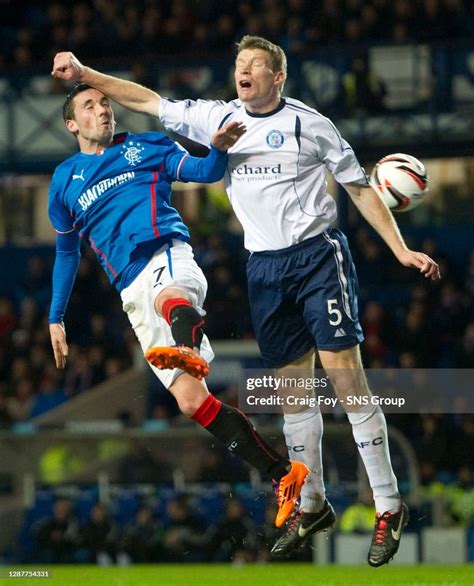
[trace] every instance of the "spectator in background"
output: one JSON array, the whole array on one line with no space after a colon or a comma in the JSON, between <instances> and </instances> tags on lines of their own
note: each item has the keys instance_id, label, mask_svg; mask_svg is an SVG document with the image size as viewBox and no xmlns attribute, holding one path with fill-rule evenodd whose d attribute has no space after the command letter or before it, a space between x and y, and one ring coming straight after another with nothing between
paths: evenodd
<instances>
[{"instance_id":1,"label":"spectator in background","mask_svg":"<svg viewBox=\"0 0 474 586\"><path fill-rule=\"evenodd\" d=\"M82 349L71 363L65 374L64 381L64 391L67 396L72 397L81 393L89 389L93 378L93 373L89 361L87 353Z\"/></svg>"},{"instance_id":2,"label":"spectator in background","mask_svg":"<svg viewBox=\"0 0 474 586\"><path fill-rule=\"evenodd\" d=\"M363 56L359 56L354 59L350 71L343 76L343 83L345 104L349 112L355 114L365 114L369 113L372 115L383 112L385 108L383 100L386 93L385 85L382 80L370 71L367 57Z\"/></svg>"},{"instance_id":3,"label":"spectator in background","mask_svg":"<svg viewBox=\"0 0 474 586\"><path fill-rule=\"evenodd\" d=\"M442 417L430 414L422 414L420 417L421 428L417 436L414 441L415 450L419 461L424 462L432 462L435 468L440 469L445 465L447 457L447 437L443 426Z\"/></svg>"},{"instance_id":4,"label":"spectator in background","mask_svg":"<svg viewBox=\"0 0 474 586\"><path fill-rule=\"evenodd\" d=\"M404 353L412 354L416 360L416 366L421 367L428 367L433 364L433 344L434 340L430 340L426 335L428 325L426 319L423 305L415 303L411 305L405 317L404 322L398 331L397 342L396 348L399 354ZM423 344L420 344L420 340L423 340Z\"/></svg>"},{"instance_id":5,"label":"spectator in background","mask_svg":"<svg viewBox=\"0 0 474 586\"><path fill-rule=\"evenodd\" d=\"M16 324L16 319L11 300L6 297L0 297L0 340L7 337L13 330Z\"/></svg>"},{"instance_id":6,"label":"spectator in background","mask_svg":"<svg viewBox=\"0 0 474 586\"><path fill-rule=\"evenodd\" d=\"M60 379L52 363L48 363L39 386L38 392L33 403L31 411L31 417L37 417L58 406L65 402L67 400L67 396L60 384Z\"/></svg>"},{"instance_id":7,"label":"spectator in background","mask_svg":"<svg viewBox=\"0 0 474 586\"><path fill-rule=\"evenodd\" d=\"M445 492L448 503L447 507L449 515L455 524L462 525L469 527L473 526L474 522L474 482L472 466L464 465L457 470L457 477L454 483L448 486Z\"/></svg>"},{"instance_id":8,"label":"spectator in background","mask_svg":"<svg viewBox=\"0 0 474 586\"><path fill-rule=\"evenodd\" d=\"M209 548L212 556L212 560L218 562L226 562L241 563L253 561L256 548L256 540L255 529L248 518L247 514L241 502L237 499L230 499L227 504L224 517L219 521L214 530L209 541Z\"/></svg>"},{"instance_id":9,"label":"spectator in background","mask_svg":"<svg viewBox=\"0 0 474 586\"><path fill-rule=\"evenodd\" d=\"M0 430L9 429L13 423L13 419L9 411L8 406L8 400L6 394L2 391L0 391Z\"/></svg>"},{"instance_id":10,"label":"spectator in background","mask_svg":"<svg viewBox=\"0 0 474 586\"><path fill-rule=\"evenodd\" d=\"M22 285L22 293L26 296L32 297L43 311L49 300L51 286L49 280L49 268L44 258L37 254L35 254L29 258L26 272Z\"/></svg>"},{"instance_id":11,"label":"spectator in background","mask_svg":"<svg viewBox=\"0 0 474 586\"><path fill-rule=\"evenodd\" d=\"M439 342L444 360L443 366L449 366L453 361L456 346L459 340L459 332L463 331L468 317L467 312L469 301L465 296L460 288L453 282L447 282L441 288L439 297L434 307L433 317L431 315L432 326Z\"/></svg>"},{"instance_id":12,"label":"spectator in background","mask_svg":"<svg viewBox=\"0 0 474 586\"><path fill-rule=\"evenodd\" d=\"M41 563L60 563L65 564L74 562L74 555L79 543L79 529L77 521L72 513L71 502L67 499L58 499L54 505L53 516L40 524L37 531L37 538L38 558Z\"/></svg>"},{"instance_id":13,"label":"spectator in background","mask_svg":"<svg viewBox=\"0 0 474 586\"><path fill-rule=\"evenodd\" d=\"M456 428L452 434L454 437L450 443L449 460L454 472L465 467L474 470L474 415L467 413L461 417L461 420L457 422Z\"/></svg>"},{"instance_id":14,"label":"spectator in background","mask_svg":"<svg viewBox=\"0 0 474 586\"><path fill-rule=\"evenodd\" d=\"M371 533L373 526L374 508L370 492L366 490L360 496L359 501L347 507L343 513L340 520L339 527L341 533Z\"/></svg>"},{"instance_id":15,"label":"spectator in background","mask_svg":"<svg viewBox=\"0 0 474 586\"><path fill-rule=\"evenodd\" d=\"M164 560L168 562L180 563L187 562L197 562L204 561L205 557L205 546L208 539L204 534L204 527L201 520L190 512L188 504L184 496L170 501L167 506L168 524L164 532L163 539Z\"/></svg>"},{"instance_id":16,"label":"spectator in background","mask_svg":"<svg viewBox=\"0 0 474 586\"><path fill-rule=\"evenodd\" d=\"M313 3L302 0L251 2L247 0L214 0L199 3L199 11L191 11L190 3L181 0L170 3L145 2L138 5L100 0L89 2L75 2L69 12L61 2L38 2L34 0L22 0L22 10L10 18L3 9L1 18L10 34L5 37L5 59L0 59L0 66L43 64L55 51L55 47L67 45L85 56L124 60L137 55L204 55L227 54L234 39L246 34L264 35L283 45L291 54L315 49L324 44L345 45L349 43L435 41L451 38L466 39L472 33L467 3L460 0L432 0L413 2L408 0L380 1L355 1L337 2L333 0Z\"/></svg>"},{"instance_id":17,"label":"spectator in background","mask_svg":"<svg viewBox=\"0 0 474 586\"><path fill-rule=\"evenodd\" d=\"M32 377L32 373L28 359L26 357L19 355L14 358L10 366L9 379L11 383L16 384L19 380Z\"/></svg>"},{"instance_id":18,"label":"spectator in background","mask_svg":"<svg viewBox=\"0 0 474 586\"><path fill-rule=\"evenodd\" d=\"M457 344L457 354L455 362L455 365L461 368L474 368L474 322L472 322L467 325L463 336Z\"/></svg>"},{"instance_id":19,"label":"spectator in background","mask_svg":"<svg viewBox=\"0 0 474 586\"><path fill-rule=\"evenodd\" d=\"M30 416L34 400L34 389L33 384L30 378L22 378L17 382L15 394L7 399L8 411L13 421L18 422L26 421Z\"/></svg>"},{"instance_id":20,"label":"spectator in background","mask_svg":"<svg viewBox=\"0 0 474 586\"><path fill-rule=\"evenodd\" d=\"M150 563L157 562L161 557L161 547L163 535L162 527L154 520L152 512L150 508L146 506L141 506L137 512L135 518L130 524L126 526L120 539L118 548L119 552L117 560L119 564L124 565L131 563Z\"/></svg>"},{"instance_id":21,"label":"spectator in background","mask_svg":"<svg viewBox=\"0 0 474 586\"><path fill-rule=\"evenodd\" d=\"M81 555L81 559L89 563L95 563L99 565L109 565L113 562L116 551L117 541L119 536L117 527L108 515L107 511L103 505L99 503L92 508L89 521L80 529Z\"/></svg>"},{"instance_id":22,"label":"spectator in background","mask_svg":"<svg viewBox=\"0 0 474 586\"><path fill-rule=\"evenodd\" d=\"M368 303L362 316L362 324L366 338L365 346L363 348L363 355L367 361L370 367L375 360L382 364L388 353L388 346L385 339L387 332L392 331L388 325L388 321L383 306L379 303L373 301Z\"/></svg>"}]
</instances>

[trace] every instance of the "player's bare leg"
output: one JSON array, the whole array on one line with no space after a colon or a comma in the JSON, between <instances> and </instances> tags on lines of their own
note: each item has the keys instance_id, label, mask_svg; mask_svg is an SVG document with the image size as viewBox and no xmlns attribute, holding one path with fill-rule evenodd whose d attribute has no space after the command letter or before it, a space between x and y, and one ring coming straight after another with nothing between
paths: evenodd
<instances>
[{"instance_id":1,"label":"player's bare leg","mask_svg":"<svg viewBox=\"0 0 474 586\"><path fill-rule=\"evenodd\" d=\"M209 392L204 381L200 381L185 372L175 379L169 389L176 399L181 412L200 424L223 443L228 450L238 455L249 464L255 467L263 476L273 479L277 485L276 492L279 507L275 523L278 527L284 524L293 512L297 500L309 471L305 465L299 462L292 462L282 456L267 444L254 428L246 416L237 409L221 402Z\"/></svg>"},{"instance_id":2,"label":"player's bare leg","mask_svg":"<svg viewBox=\"0 0 474 586\"><path fill-rule=\"evenodd\" d=\"M359 345L351 348L337 351L319 350L321 362L333 385L339 399L345 408L352 427L353 435L366 470L373 493L376 509L376 517L373 537L368 556L369 565L378 566L388 563L397 552L402 531L408 521L408 509L401 501L396 479L391 465L385 416L379 406L370 404L363 407L347 404L347 396L371 396L362 364Z\"/></svg>"},{"instance_id":3,"label":"player's bare leg","mask_svg":"<svg viewBox=\"0 0 474 586\"><path fill-rule=\"evenodd\" d=\"M155 309L167 322L170 326L176 346L170 347L151 347L145 354L147 360L159 369L168 369L179 368L197 379L201 379L209 374L209 366L206 360L199 354L199 350L203 335L204 320L197 310L193 306L186 292L176 288L166 288L155 298Z\"/></svg>"},{"instance_id":4,"label":"player's bare leg","mask_svg":"<svg viewBox=\"0 0 474 586\"><path fill-rule=\"evenodd\" d=\"M319 407L308 408L304 406L290 406L285 404L284 411L284 432L290 459L295 459L304 463L310 469L310 473L302 489L300 502L284 531L271 550L273 557L287 557L293 552L298 549L314 534L318 532L328 530L335 523L335 514L332 507L325 497L323 474L321 445L323 432L323 420ZM297 371L301 374L313 372L315 357L315 351L313 350L302 357L279 369L276 376L288 377L297 376ZM301 388L285 388L280 394L307 396L309 391Z\"/></svg>"}]
</instances>

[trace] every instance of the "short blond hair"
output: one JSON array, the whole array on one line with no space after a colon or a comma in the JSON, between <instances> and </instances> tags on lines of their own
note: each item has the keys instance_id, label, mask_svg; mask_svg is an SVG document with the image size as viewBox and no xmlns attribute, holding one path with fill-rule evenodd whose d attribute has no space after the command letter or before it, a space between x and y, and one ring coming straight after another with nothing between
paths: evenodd
<instances>
[{"instance_id":1,"label":"short blond hair","mask_svg":"<svg viewBox=\"0 0 474 586\"><path fill-rule=\"evenodd\" d=\"M285 79L287 74L287 59L283 49L279 46L262 37L249 35L245 35L237 44L238 53L246 49L261 49L268 53L270 57L273 70L276 72L282 71L285 75Z\"/></svg>"}]
</instances>

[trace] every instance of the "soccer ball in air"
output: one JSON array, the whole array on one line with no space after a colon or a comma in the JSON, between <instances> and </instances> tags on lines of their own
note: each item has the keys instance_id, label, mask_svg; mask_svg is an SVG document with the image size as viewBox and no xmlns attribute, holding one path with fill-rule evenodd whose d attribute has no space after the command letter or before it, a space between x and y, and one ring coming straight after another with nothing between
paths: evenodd
<instances>
[{"instance_id":1,"label":"soccer ball in air","mask_svg":"<svg viewBox=\"0 0 474 586\"><path fill-rule=\"evenodd\" d=\"M417 158L406 154L396 153L384 157L376 164L370 176L369 182L371 186L392 211L408 211L419 205L423 200L428 190L428 176L424 166Z\"/></svg>"}]
</instances>

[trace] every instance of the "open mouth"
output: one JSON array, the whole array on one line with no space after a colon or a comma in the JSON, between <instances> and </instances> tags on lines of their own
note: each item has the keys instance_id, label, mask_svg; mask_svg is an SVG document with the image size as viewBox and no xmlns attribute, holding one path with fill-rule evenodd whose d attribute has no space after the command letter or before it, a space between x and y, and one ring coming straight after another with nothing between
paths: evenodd
<instances>
[{"instance_id":1,"label":"open mouth","mask_svg":"<svg viewBox=\"0 0 474 586\"><path fill-rule=\"evenodd\" d=\"M251 88L251 84L250 82L246 80L243 80L239 82L240 87L244 89L248 89Z\"/></svg>"}]
</instances>

